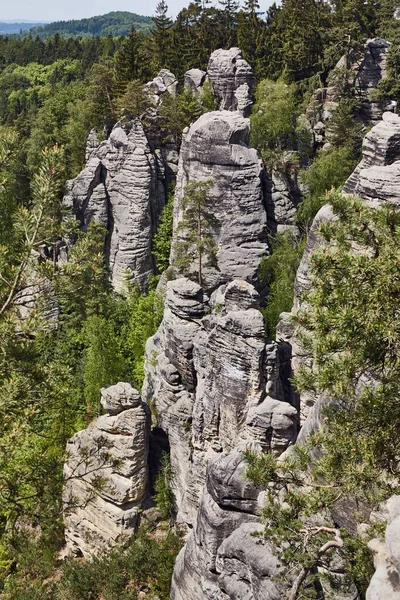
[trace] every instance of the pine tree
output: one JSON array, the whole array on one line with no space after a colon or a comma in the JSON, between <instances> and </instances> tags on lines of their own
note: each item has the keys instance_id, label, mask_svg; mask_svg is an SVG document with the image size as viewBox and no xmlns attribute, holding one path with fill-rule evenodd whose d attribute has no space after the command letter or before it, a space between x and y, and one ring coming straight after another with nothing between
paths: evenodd
<instances>
[{"instance_id":1,"label":"pine tree","mask_svg":"<svg viewBox=\"0 0 400 600\"><path fill-rule=\"evenodd\" d=\"M239 6L239 2L235 0L219 0L219 4L221 5L222 9L222 27L224 43L224 47L230 48L236 44L236 35L237 13Z\"/></svg>"},{"instance_id":2,"label":"pine tree","mask_svg":"<svg viewBox=\"0 0 400 600\"><path fill-rule=\"evenodd\" d=\"M179 224L178 229L184 236L184 240L177 243L175 247L175 263L177 267L187 272L191 270L193 262L197 262L197 278L199 285L203 285L203 270L206 258L210 264L215 260L216 248L213 236L213 231L216 225L216 220L209 208L213 199L209 191L212 185L212 181L204 182L191 182L186 186L182 204L183 217Z\"/></svg>"},{"instance_id":3,"label":"pine tree","mask_svg":"<svg viewBox=\"0 0 400 600\"><path fill-rule=\"evenodd\" d=\"M171 35L170 31L173 23L170 17L168 17L168 6L165 0L161 0L157 5L155 14L152 18L154 24L154 28L152 32L153 39L154 61L154 67L158 70L169 65Z\"/></svg>"},{"instance_id":4,"label":"pine tree","mask_svg":"<svg viewBox=\"0 0 400 600\"><path fill-rule=\"evenodd\" d=\"M132 26L129 36L123 41L121 46L115 55L114 61L115 61L114 71L115 83L115 92L117 96L121 96L125 92L129 82L138 77L138 49L140 45L140 39L134 28Z\"/></svg>"}]
</instances>

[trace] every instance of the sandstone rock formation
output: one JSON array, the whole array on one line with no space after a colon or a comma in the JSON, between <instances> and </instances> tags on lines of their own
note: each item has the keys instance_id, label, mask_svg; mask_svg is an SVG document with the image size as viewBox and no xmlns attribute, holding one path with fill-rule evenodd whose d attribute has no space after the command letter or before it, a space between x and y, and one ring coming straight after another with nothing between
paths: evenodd
<instances>
[{"instance_id":1,"label":"sandstone rock formation","mask_svg":"<svg viewBox=\"0 0 400 600\"><path fill-rule=\"evenodd\" d=\"M245 471L237 448L253 447L281 454L295 439L297 432L297 409L291 405L292 393L287 381L290 358L287 346L265 341L262 314L258 311L259 297L253 286L246 282L235 280L219 288L209 299L198 285L186 279L177 279L168 283L164 319L156 335L147 342L146 378L142 395L156 407L158 426L167 433L171 449L172 488L175 496L178 522L190 527L213 527L205 522L198 504L214 505L207 494L211 488L229 496L225 502L220 497L216 505L225 507L220 516L221 528L217 541L210 541L209 560L215 561L218 544L238 525L237 514L232 515L232 510L245 513L240 523L256 512L257 494L251 490L250 483L243 483L239 474ZM214 462L219 458L225 467L218 468ZM230 491L230 485L238 486L235 493ZM197 538L189 543L197 546ZM206 468L212 463L211 472Z\"/></svg>"},{"instance_id":2,"label":"sandstone rock formation","mask_svg":"<svg viewBox=\"0 0 400 600\"><path fill-rule=\"evenodd\" d=\"M116 290L121 290L125 285L127 277L142 286L146 286L148 276L155 270L151 253L151 242L156 229L160 213L165 203L164 174L163 162L158 154L151 151L146 135L139 119L121 121L116 124L108 140L103 142L95 149L92 146L94 138L90 136L88 153L89 159L85 168L75 179L68 182L64 201L65 207L72 208L85 231L91 220L101 223L107 228L106 251L106 260L112 282Z\"/></svg>"},{"instance_id":3,"label":"sandstone rock formation","mask_svg":"<svg viewBox=\"0 0 400 600\"><path fill-rule=\"evenodd\" d=\"M262 258L268 254L266 231L266 216L263 200L263 190L262 185L263 167L255 149L248 147L250 127L249 121L236 112L218 111L202 115L190 128L183 138L180 156L174 204L174 236L170 263L174 263L177 243L185 239L184 232L177 232L177 227L182 218L182 201L187 183L198 181L212 181L211 194L213 198L212 212L216 222L213 234L217 247L216 266L205 264L203 268L205 289L209 291L228 281L237 278L257 284L258 271Z\"/></svg>"},{"instance_id":4,"label":"sandstone rock formation","mask_svg":"<svg viewBox=\"0 0 400 600\"><path fill-rule=\"evenodd\" d=\"M242 111L243 116L249 116L252 102L251 99L255 89L255 80L250 65L242 58L242 54L240 48L231 48L227 50L220 49L213 52L208 63L207 73L213 89L214 94L220 110L228 110L233 111L238 110Z\"/></svg>"},{"instance_id":5,"label":"sandstone rock formation","mask_svg":"<svg viewBox=\"0 0 400 600\"><path fill-rule=\"evenodd\" d=\"M167 69L162 69L154 79L146 84L147 88L152 95L156 104L158 104L160 100L163 93L168 92L172 96L176 96L177 90L178 82L174 74Z\"/></svg>"},{"instance_id":6,"label":"sandstone rock formation","mask_svg":"<svg viewBox=\"0 0 400 600\"><path fill-rule=\"evenodd\" d=\"M397 600L400 596L400 496L393 496L387 503L388 514L389 518L384 539L375 539L370 542L369 546L374 555L374 565L376 570L366 593L366 600Z\"/></svg>"},{"instance_id":7,"label":"sandstone rock formation","mask_svg":"<svg viewBox=\"0 0 400 600\"><path fill-rule=\"evenodd\" d=\"M147 491L147 462L150 427L150 412L147 405L142 402L139 393L127 383L118 384L101 390L101 403L107 414L99 417L84 430L79 432L68 442L67 449L68 456L64 469L65 483L63 497L65 533L68 550L75 554L81 554L87 558L105 551L117 543L133 535L138 524L138 515L146 498Z\"/></svg>"},{"instance_id":8,"label":"sandstone rock formation","mask_svg":"<svg viewBox=\"0 0 400 600\"><path fill-rule=\"evenodd\" d=\"M346 183L343 189L344 193L357 195L366 200L376 200L380 202L386 201L395 204L399 204L398 175L400 163L400 117L387 111L380 122L371 129L364 139L362 151L362 160Z\"/></svg>"},{"instance_id":9,"label":"sandstone rock formation","mask_svg":"<svg viewBox=\"0 0 400 600\"><path fill-rule=\"evenodd\" d=\"M187 71L184 75L184 88L187 90L191 90L193 93L198 94L201 92L201 89L207 78L207 73L200 69L195 68Z\"/></svg>"},{"instance_id":10,"label":"sandstone rock formation","mask_svg":"<svg viewBox=\"0 0 400 600\"><path fill-rule=\"evenodd\" d=\"M271 173L271 178L267 178L265 184L265 192L268 230L273 234L289 231L296 235L298 231L296 220L297 208L302 199L302 190L298 175L298 169L297 165L293 164L293 158L287 153L285 170L274 169Z\"/></svg>"},{"instance_id":11,"label":"sandstone rock formation","mask_svg":"<svg viewBox=\"0 0 400 600\"><path fill-rule=\"evenodd\" d=\"M366 41L363 51L353 51L341 58L334 70L328 87L319 89L314 92L313 97L307 110L306 115L312 129L315 147L320 148L330 141L326 134L326 127L333 115L342 96L342 90L344 86L353 87L355 97L361 102L361 109L358 116L360 120L366 123L371 120L377 122L382 118L382 111L379 107L378 103L373 100L373 93L377 88L380 81L386 77L386 65L390 43L380 38L375 38Z\"/></svg>"}]
</instances>

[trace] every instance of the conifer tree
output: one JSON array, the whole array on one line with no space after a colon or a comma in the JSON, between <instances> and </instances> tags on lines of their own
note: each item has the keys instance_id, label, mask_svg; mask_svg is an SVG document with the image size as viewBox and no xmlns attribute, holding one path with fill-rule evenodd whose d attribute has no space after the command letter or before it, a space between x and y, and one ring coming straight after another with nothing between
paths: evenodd
<instances>
[{"instance_id":1,"label":"conifer tree","mask_svg":"<svg viewBox=\"0 0 400 600\"><path fill-rule=\"evenodd\" d=\"M115 65L114 69L115 77L115 92L118 97L125 92L129 82L137 78L138 72L138 49L140 45L140 39L133 26L129 35L122 43L120 48L115 55Z\"/></svg>"},{"instance_id":2,"label":"conifer tree","mask_svg":"<svg viewBox=\"0 0 400 600\"><path fill-rule=\"evenodd\" d=\"M197 278L199 285L203 285L203 270L206 258L210 264L215 260L216 248L212 233L216 225L216 220L210 209L212 198L210 191L212 185L212 181L207 181L203 182L191 182L186 186L184 196L182 200L183 217L178 227L178 231L182 232L185 238L184 241L178 242L175 248L175 254L176 258L175 263L177 267L189 272L194 262L197 263Z\"/></svg>"},{"instance_id":3,"label":"conifer tree","mask_svg":"<svg viewBox=\"0 0 400 600\"><path fill-rule=\"evenodd\" d=\"M224 46L228 48L234 46L236 42L236 34L237 12L239 7L239 3L235 0L219 0L219 4L221 5L222 9L222 29L224 42Z\"/></svg>"},{"instance_id":4,"label":"conifer tree","mask_svg":"<svg viewBox=\"0 0 400 600\"><path fill-rule=\"evenodd\" d=\"M152 18L154 24L154 28L152 32L153 39L154 61L154 65L157 70L163 67L168 66L169 62L171 34L170 30L173 24L172 20L168 15L168 6L165 0L160 0L156 8L155 14Z\"/></svg>"}]
</instances>

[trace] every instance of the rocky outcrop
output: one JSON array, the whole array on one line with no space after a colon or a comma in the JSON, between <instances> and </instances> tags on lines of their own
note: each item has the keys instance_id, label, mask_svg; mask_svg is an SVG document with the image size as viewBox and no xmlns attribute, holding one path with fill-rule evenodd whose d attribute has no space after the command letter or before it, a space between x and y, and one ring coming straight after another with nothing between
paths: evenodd
<instances>
[{"instance_id":1,"label":"rocky outcrop","mask_svg":"<svg viewBox=\"0 0 400 600\"><path fill-rule=\"evenodd\" d=\"M154 79L146 84L146 88L148 89L156 104L160 102L162 95L167 91L171 96L176 97L178 82L174 74L167 69L162 69Z\"/></svg>"},{"instance_id":2,"label":"rocky outcrop","mask_svg":"<svg viewBox=\"0 0 400 600\"><path fill-rule=\"evenodd\" d=\"M88 162L85 168L75 179L68 182L64 205L73 210L81 224L81 229L86 230L92 220L102 224L107 228L106 251L106 261L112 283L116 290L123 289L128 278L145 287L149 275L155 270L151 251L151 242L157 226L160 213L165 203L164 176L164 165L158 154L151 151L146 135L139 119L119 121L114 127L108 140L103 142L94 150L94 138L92 134L88 143Z\"/></svg>"},{"instance_id":3,"label":"rocky outcrop","mask_svg":"<svg viewBox=\"0 0 400 600\"><path fill-rule=\"evenodd\" d=\"M252 98L255 88L255 79L250 65L243 58L240 48L231 48L228 50L219 49L213 52L208 63L207 73L212 86L219 110L241 111L244 116L249 116L252 103Z\"/></svg>"},{"instance_id":4,"label":"rocky outcrop","mask_svg":"<svg viewBox=\"0 0 400 600\"><path fill-rule=\"evenodd\" d=\"M211 600L217 598L222 600L248 598L259 600L280 600L279 592L283 586L274 581L279 571L279 564L272 547L265 540L262 535L264 528L258 521L257 510L257 496L259 491L245 478L245 467L241 454L236 452L225 457L217 458L208 471L206 484L199 508L197 523L195 528L177 559L172 583L171 600L195 600L204 599Z\"/></svg>"},{"instance_id":5,"label":"rocky outcrop","mask_svg":"<svg viewBox=\"0 0 400 600\"><path fill-rule=\"evenodd\" d=\"M198 285L184 278L168 282L164 319L156 335L148 341L146 349L146 377L142 395L154 406L158 425L168 436L171 452L172 487L176 503L177 521L193 530L179 564L198 564L203 573L196 586L205 584L214 568L218 547L243 522L256 521L258 491L245 479L245 465L238 449L254 448L279 454L295 441L297 430L297 409L290 403L293 397L287 379L290 375L290 356L287 345L265 341L263 319L259 309L260 297L248 282L235 280L221 287L209 299ZM182 565L179 586L183 595L191 587L189 570ZM192 594L186 598L203 598ZM205 560L208 566L205 573Z\"/></svg>"},{"instance_id":6,"label":"rocky outcrop","mask_svg":"<svg viewBox=\"0 0 400 600\"><path fill-rule=\"evenodd\" d=\"M67 444L67 458L64 469L65 482L63 496L65 532L67 548L70 552L88 557L107 551L111 547L133 535L138 524L139 514L147 495L147 462L150 425L150 412L147 405L142 402L139 393L127 383L121 383L101 390L101 403L106 412L90 424L88 428L77 433Z\"/></svg>"},{"instance_id":7,"label":"rocky outcrop","mask_svg":"<svg viewBox=\"0 0 400 600\"><path fill-rule=\"evenodd\" d=\"M195 68L187 71L184 75L184 86L185 90L189 90L196 94L200 94L203 85L207 79L207 72L200 69Z\"/></svg>"},{"instance_id":8,"label":"rocky outcrop","mask_svg":"<svg viewBox=\"0 0 400 600\"><path fill-rule=\"evenodd\" d=\"M343 189L344 193L356 195L366 200L376 200L380 202L386 201L397 205L399 201L398 175L400 163L400 117L387 111L380 122L371 129L364 139L362 151L362 160L348 180Z\"/></svg>"},{"instance_id":9,"label":"rocky outcrop","mask_svg":"<svg viewBox=\"0 0 400 600\"><path fill-rule=\"evenodd\" d=\"M298 228L296 218L297 212L297 208L302 199L302 190L298 175L299 170L294 157L287 153L285 160L285 168L281 170L275 169L271 170L271 178L266 178L265 191L268 230L273 234L289 231L296 235L298 234Z\"/></svg>"},{"instance_id":10,"label":"rocky outcrop","mask_svg":"<svg viewBox=\"0 0 400 600\"><path fill-rule=\"evenodd\" d=\"M187 184L191 182L212 181L210 193L213 200L210 208L215 222L212 233L217 249L215 265L203 264L203 283L207 291L215 289L220 285L235 278L242 279L258 285L258 271L262 258L269 254L266 233L266 214L263 201L263 189L262 185L263 167L255 149L249 147L250 122L237 112L217 111L202 115L190 128L183 137L179 163L174 204L174 236L170 263L174 264L178 244L185 240L185 232L176 230L183 216L182 202Z\"/></svg>"},{"instance_id":11,"label":"rocky outcrop","mask_svg":"<svg viewBox=\"0 0 400 600\"><path fill-rule=\"evenodd\" d=\"M328 87L316 89L306 112L306 116L311 126L315 148L320 148L330 143L327 127L338 105L339 100L343 97L343 88L350 88L354 89L354 96L360 103L361 108L358 113L359 122L367 123L371 121L376 122L382 118L382 110L379 105L374 99L374 94L380 81L386 77L386 65L390 43L380 38L368 39L362 51L352 51L340 59L332 73Z\"/></svg>"},{"instance_id":12,"label":"rocky outcrop","mask_svg":"<svg viewBox=\"0 0 400 600\"><path fill-rule=\"evenodd\" d=\"M369 543L369 547L374 555L374 565L376 570L372 578L366 594L366 600L398 600L400 597L400 496L394 496L387 502L388 518L388 524L384 539L374 539Z\"/></svg>"}]
</instances>

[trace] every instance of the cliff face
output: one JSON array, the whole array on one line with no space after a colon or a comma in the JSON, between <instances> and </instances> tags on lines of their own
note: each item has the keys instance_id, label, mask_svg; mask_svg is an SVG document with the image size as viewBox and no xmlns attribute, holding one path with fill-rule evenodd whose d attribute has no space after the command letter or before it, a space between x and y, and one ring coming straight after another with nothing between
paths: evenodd
<instances>
[{"instance_id":1,"label":"cliff face","mask_svg":"<svg viewBox=\"0 0 400 600\"><path fill-rule=\"evenodd\" d=\"M86 230L91 220L104 224L107 230L106 247L106 261L112 283L117 291L124 289L127 277L145 288L149 274L154 273L154 265L151 253L151 242L156 230L160 213L165 203L164 176L164 163L155 152L151 151L149 143L140 121L136 120L121 121L115 125L108 140L103 142L97 148L89 147L95 143L91 138L87 153L88 162L85 168L75 179L68 182L64 204L73 210L81 224L82 229Z\"/></svg>"},{"instance_id":2,"label":"cliff face","mask_svg":"<svg viewBox=\"0 0 400 600\"><path fill-rule=\"evenodd\" d=\"M147 341L143 403L132 388L104 391L103 404L108 413L71 439L66 467L67 482L65 496L68 547L89 557L135 531L138 511L146 501L149 409L151 405L158 431L169 438L172 485L177 522L189 534L176 563L171 592L172 600L282 600L288 593L292 576L283 573L275 546L263 537L260 515L265 494L247 479L243 453L247 449L281 455L320 426L321 410L331 399L296 395L289 381L295 371L310 359L291 323L291 313L282 314L276 342L267 341L259 302L266 288L259 278L260 266L269 256L266 233L267 217L277 230L291 227L298 197L296 180L269 187L257 151L249 146L249 123L239 99L252 91L252 72L236 48L212 54L208 74L221 109L201 116L184 134L179 161L174 207L174 231L170 264L176 259L178 244L186 239L182 227L184 194L188 183L211 181L211 209L216 225L210 232L217 248L215 265L204 264L203 286L173 270L174 281L164 275L160 289L165 288L164 316L157 333ZM73 207L84 229L92 218L107 225L107 260L115 288L120 289L125 268L130 268L135 281L142 283L152 268L150 243L163 201L163 165L148 144L139 121L118 122L108 140L97 147L94 139L89 142L87 167L70 185L65 202ZM397 183L400 160L400 118L387 113L364 140L362 161L346 184L345 193L358 193L365 201L398 203ZM294 312L300 307L302 293L311 286L310 257L321 244L320 225L334 218L329 206L324 206L314 220L295 284ZM93 469L105 474L106 485L94 499L95 481L87 479L85 456ZM186 73L186 84L199 91L207 74L195 71ZM108 472L99 448L105 441L110 450L106 460L115 461ZM163 86L174 94L175 82L166 73ZM397 569L392 540L385 552ZM368 600L381 600L374 582ZM340 600L356 598L351 584ZM381 558L377 558L378 582L384 578ZM75 507L71 501L80 495L84 499ZM194 265L187 275L196 280ZM157 94L155 83L150 89Z\"/></svg>"},{"instance_id":3,"label":"cliff face","mask_svg":"<svg viewBox=\"0 0 400 600\"><path fill-rule=\"evenodd\" d=\"M262 258L268 254L266 230L266 217L262 185L263 167L255 149L248 146L250 129L249 120L242 117L238 112L216 111L202 116L192 125L184 136L181 148L174 203L174 235L170 261L173 265L176 257L177 244L185 240L185 232L176 230L182 218L182 202L187 184L191 182L211 181L212 213L215 222L212 233L217 249L215 266L205 263L203 267L204 286L207 291L215 289L220 285L235 278L242 279L258 285L257 274ZM197 265L193 263L192 268L196 269Z\"/></svg>"},{"instance_id":4,"label":"cliff face","mask_svg":"<svg viewBox=\"0 0 400 600\"><path fill-rule=\"evenodd\" d=\"M117 543L122 542L134 532L138 524L139 513L146 498L148 468L147 463L151 417L148 406L142 402L139 393L127 383L121 383L102 390L101 403L106 413L91 423L88 428L77 433L67 444L67 458L64 469L65 483L63 497L65 530L67 549L73 553L90 557L108 550Z\"/></svg>"}]
</instances>

